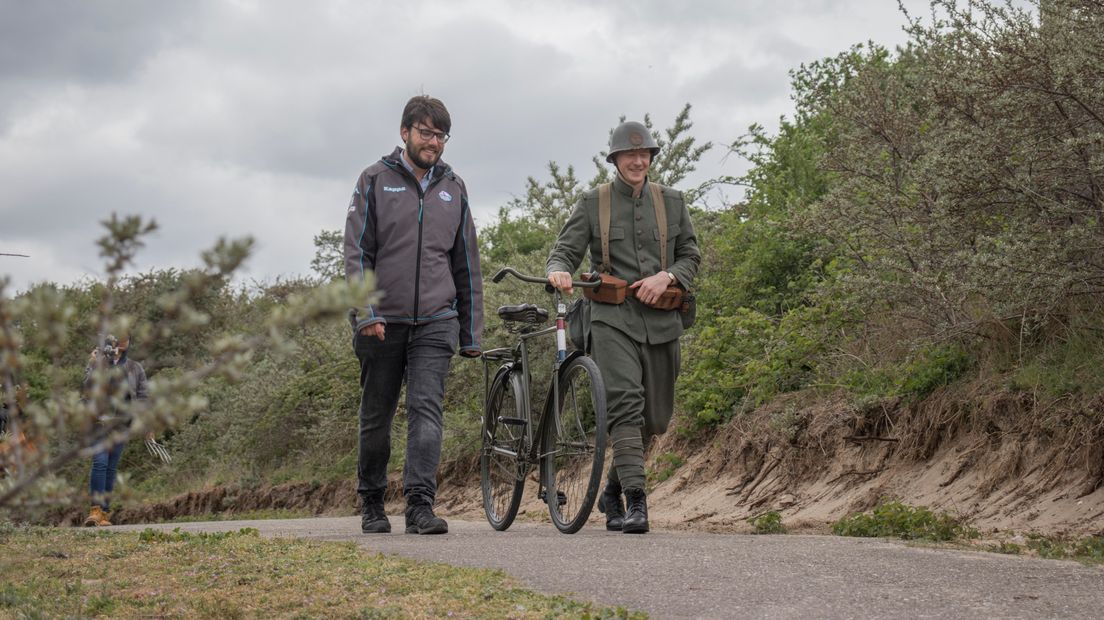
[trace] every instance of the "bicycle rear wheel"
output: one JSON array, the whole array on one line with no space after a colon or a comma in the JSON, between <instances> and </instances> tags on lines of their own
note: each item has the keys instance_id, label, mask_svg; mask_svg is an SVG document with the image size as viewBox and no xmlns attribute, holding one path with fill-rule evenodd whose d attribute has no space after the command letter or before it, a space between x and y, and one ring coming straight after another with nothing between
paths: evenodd
<instances>
[{"instance_id":1,"label":"bicycle rear wheel","mask_svg":"<svg viewBox=\"0 0 1104 620\"><path fill-rule=\"evenodd\" d=\"M586 523L593 507L601 480L606 442L606 394L601 374L593 360L587 357L577 357L561 368L559 381L560 409L547 426L542 447L547 493L546 497L553 523L563 533L575 533Z\"/></svg>"},{"instance_id":2,"label":"bicycle rear wheel","mask_svg":"<svg viewBox=\"0 0 1104 620\"><path fill-rule=\"evenodd\" d=\"M523 454L529 417L523 409L522 389L520 377L516 372L502 371L496 377L488 395L482 430L482 445L480 458L481 482L484 510L488 521L496 531L504 531L511 525L518 511L523 489L526 471Z\"/></svg>"}]
</instances>

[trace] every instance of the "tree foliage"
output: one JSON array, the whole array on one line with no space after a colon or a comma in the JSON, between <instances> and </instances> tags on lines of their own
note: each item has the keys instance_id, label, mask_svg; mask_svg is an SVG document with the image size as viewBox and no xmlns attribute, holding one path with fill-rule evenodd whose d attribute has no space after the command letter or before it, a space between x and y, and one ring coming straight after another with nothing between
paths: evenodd
<instances>
[{"instance_id":1,"label":"tree foliage","mask_svg":"<svg viewBox=\"0 0 1104 620\"><path fill-rule=\"evenodd\" d=\"M331 282L340 280L344 278L344 236L341 230L321 230L313 239L315 254L311 262L311 269L320 277L323 282Z\"/></svg>"},{"instance_id":2,"label":"tree foliage","mask_svg":"<svg viewBox=\"0 0 1104 620\"><path fill-rule=\"evenodd\" d=\"M206 411L208 402L201 394L208 380L238 381L259 354L294 351L284 332L297 326L338 316L356 300L371 294L371 281L353 288L342 284L313 288L308 294L287 296L252 333L212 332L218 293L249 255L252 240L219 241L201 256L203 268L187 272L170 272L163 278L141 277L132 280L123 276L155 225L139 217L112 218L104 223L107 233L97 242L108 273L104 283L67 291L45 284L13 299L4 295L5 282L0 282L0 385L7 415L8 432L0 442L0 508L64 503L72 497L73 483L58 475L94 454L134 436L174 429ZM106 334L130 334L137 343L159 343L148 351L164 346L161 364L151 364L149 400L125 400L125 382L119 380L120 367L94 366L88 389L80 388L88 353ZM165 359L178 364L164 369Z\"/></svg>"},{"instance_id":3,"label":"tree foliage","mask_svg":"<svg viewBox=\"0 0 1104 620\"><path fill-rule=\"evenodd\" d=\"M1015 346L1015 360L1005 369L1035 368L1031 355L1040 355L1061 367L1099 367L1099 358L1069 344L1082 340L1096 342L1104 282L1102 210L1104 206L1104 5L1086 0L1052 0L1023 9L994 3L935 0L929 17L909 19L910 43L893 53L876 45L862 45L793 71L794 119L783 119L775 136L755 127L731 147L753 165L740 182L748 188L746 201L722 212L708 230L700 294L708 313L690 351L682 394L694 426L719 422L785 391L817 386L843 387L857 396L920 396L969 372L979 358ZM1079 385L1101 385L1078 371ZM1077 355L1077 362L1059 361L1066 355Z\"/></svg>"},{"instance_id":4,"label":"tree foliage","mask_svg":"<svg viewBox=\"0 0 1104 620\"><path fill-rule=\"evenodd\" d=\"M883 308L939 337L975 331L988 322L1066 313L1069 302L1104 293L1101 216L1104 192L1104 11L1098 3L1067 0L1040 3L1038 12L977 2L961 8L951 0L933 2L933 20L911 22L912 43L891 63L871 56L851 73L845 89L814 76L809 79L809 101L832 116L834 126L822 164L837 180L808 220L808 230L825 237L848 263L847 289L867 305Z\"/></svg>"}]
</instances>

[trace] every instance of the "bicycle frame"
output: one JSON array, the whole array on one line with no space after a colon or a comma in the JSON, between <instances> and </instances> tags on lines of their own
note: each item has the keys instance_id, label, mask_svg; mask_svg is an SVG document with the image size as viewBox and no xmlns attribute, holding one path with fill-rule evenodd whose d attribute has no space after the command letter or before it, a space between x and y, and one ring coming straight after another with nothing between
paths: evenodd
<instances>
[{"instance_id":1,"label":"bicycle frame","mask_svg":"<svg viewBox=\"0 0 1104 620\"><path fill-rule=\"evenodd\" d=\"M525 452L519 455L500 447L496 447L496 451L519 458L530 466L547 455L540 453L540 439L544 432L544 426L551 417L552 412L559 410L559 369L568 361L582 352L574 352L569 356L566 350L566 343L562 340L564 336L564 316L567 312L561 299L557 299L557 324L531 332L520 334L516 345L512 348L504 348L491 350L484 353L485 386L484 393L484 412L489 404L486 400L493 379L488 362L503 361L494 374L517 371L523 387L522 393L518 395L522 402L523 409L533 416L532 397L533 386L529 371L530 366L529 341L552 334L557 334L557 355L552 367L552 377L545 399L545 405L540 412L535 425L525 424ZM555 297L562 297L557 290Z\"/></svg>"},{"instance_id":2,"label":"bicycle frame","mask_svg":"<svg viewBox=\"0 0 1104 620\"><path fill-rule=\"evenodd\" d=\"M557 349L552 369L552 377L545 400L545 405L540 413L535 425L526 424L524 449L522 454L516 454L512 451L496 446L495 451L505 455L518 458L528 472L535 463L540 463L547 454L542 454L540 441L546 431L546 426L559 409L559 389L560 369L571 360L584 353L577 351L568 354L566 346L566 304L560 291L550 286L546 280L523 275L510 268L504 268L494 276L493 282L500 282L507 273L526 282L545 284L553 296L553 304L556 309L555 321L553 325L530 332L519 334L515 347L492 349L483 353L485 377L484 402L484 413L486 413L490 404L487 400L492 382L489 362L503 362L495 372L495 379L500 373L512 372L520 366L520 377L523 388L519 396L523 401L523 408L532 418L533 412L531 396L532 386L530 378L529 341L555 333ZM596 277L593 282L573 282L575 286L596 288L601 284ZM540 483L541 489L546 485L542 475Z\"/></svg>"}]
</instances>

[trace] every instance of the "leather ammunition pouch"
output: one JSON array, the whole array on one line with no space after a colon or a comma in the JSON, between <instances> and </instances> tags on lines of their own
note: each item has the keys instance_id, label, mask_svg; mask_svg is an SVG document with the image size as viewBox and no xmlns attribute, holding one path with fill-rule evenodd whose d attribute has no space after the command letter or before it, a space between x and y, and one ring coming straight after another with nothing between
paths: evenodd
<instances>
[{"instance_id":1,"label":"leather ammunition pouch","mask_svg":"<svg viewBox=\"0 0 1104 620\"><path fill-rule=\"evenodd\" d=\"M641 301L640 303L651 308L661 310L673 310L681 308L685 291L680 287L672 285L667 287L666 291L654 303L648 304ZM639 289L629 289L630 294L634 297Z\"/></svg>"},{"instance_id":2,"label":"leather ammunition pouch","mask_svg":"<svg viewBox=\"0 0 1104 620\"><path fill-rule=\"evenodd\" d=\"M628 291L628 282L624 280L608 274L600 274L601 285L595 289L586 288L582 289L585 297L598 303L613 304L620 304L624 302ZM582 274L580 278L584 281L590 281L590 274Z\"/></svg>"},{"instance_id":3,"label":"leather ammunition pouch","mask_svg":"<svg viewBox=\"0 0 1104 620\"><path fill-rule=\"evenodd\" d=\"M626 295L635 296L636 289L629 289L626 281L608 274L611 269L609 247L609 236L612 196L612 183L606 183L598 187L598 205L602 259L600 267L602 284L596 289L584 289L584 297L599 303L619 304L624 302ZM696 302L694 294L677 285L670 285L654 304L645 304L653 308L663 310L678 310L681 323L685 329L691 327L696 319ZM648 185L655 211L660 249L660 271L667 271L667 224L666 213L661 186L650 181ZM583 274L582 279L589 281L588 274Z\"/></svg>"}]
</instances>

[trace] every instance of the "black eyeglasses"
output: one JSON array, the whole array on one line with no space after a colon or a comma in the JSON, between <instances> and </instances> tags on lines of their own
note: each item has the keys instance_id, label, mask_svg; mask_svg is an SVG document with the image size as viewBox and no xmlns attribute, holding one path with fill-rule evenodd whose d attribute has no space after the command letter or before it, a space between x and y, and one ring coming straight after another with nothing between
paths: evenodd
<instances>
[{"instance_id":1,"label":"black eyeglasses","mask_svg":"<svg viewBox=\"0 0 1104 620\"><path fill-rule=\"evenodd\" d=\"M411 127L418 131L420 136L423 140L428 141L435 138L442 144L447 143L451 136L448 133L436 131L415 125Z\"/></svg>"}]
</instances>

